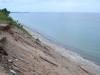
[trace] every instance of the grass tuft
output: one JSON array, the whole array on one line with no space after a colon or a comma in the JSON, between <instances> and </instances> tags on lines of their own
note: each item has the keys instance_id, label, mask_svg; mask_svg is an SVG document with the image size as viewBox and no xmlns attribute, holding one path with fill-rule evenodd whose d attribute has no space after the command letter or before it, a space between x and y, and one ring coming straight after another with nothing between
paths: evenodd
<instances>
[{"instance_id":1,"label":"grass tuft","mask_svg":"<svg viewBox=\"0 0 100 75\"><path fill-rule=\"evenodd\" d=\"M22 31L26 33L31 36L31 35L28 31L23 28L23 24L22 26L18 21L13 20L10 16L5 14L5 13L1 11L2 10L4 9L2 9L1 8L0 13L0 24L6 24L15 26L21 30Z\"/></svg>"}]
</instances>

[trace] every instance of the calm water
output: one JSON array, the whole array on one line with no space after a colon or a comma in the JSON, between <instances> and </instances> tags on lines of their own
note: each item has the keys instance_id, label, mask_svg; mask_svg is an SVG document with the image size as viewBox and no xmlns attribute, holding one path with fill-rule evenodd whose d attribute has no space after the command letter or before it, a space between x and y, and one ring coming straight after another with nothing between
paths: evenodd
<instances>
[{"instance_id":1,"label":"calm water","mask_svg":"<svg viewBox=\"0 0 100 75\"><path fill-rule=\"evenodd\" d=\"M31 28L35 29L43 34L48 37L59 42L71 50L72 50L78 53L83 56L83 57L93 61L100 65L100 13L12 13L11 16L15 19L20 21L18 22L20 22L25 25Z\"/></svg>"}]
</instances>

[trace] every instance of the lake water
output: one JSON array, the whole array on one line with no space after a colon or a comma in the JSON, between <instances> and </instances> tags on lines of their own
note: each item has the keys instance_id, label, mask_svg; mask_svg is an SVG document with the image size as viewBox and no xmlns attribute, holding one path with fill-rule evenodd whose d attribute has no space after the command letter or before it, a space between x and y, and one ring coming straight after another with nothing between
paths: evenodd
<instances>
[{"instance_id":1,"label":"lake water","mask_svg":"<svg viewBox=\"0 0 100 75\"><path fill-rule=\"evenodd\" d=\"M14 19L19 21L21 23L25 25L38 31L43 34L48 38L56 41L60 43L65 47L79 54L85 58L86 58L93 61L97 64L100 65L100 13L11 13L11 15Z\"/></svg>"}]
</instances>

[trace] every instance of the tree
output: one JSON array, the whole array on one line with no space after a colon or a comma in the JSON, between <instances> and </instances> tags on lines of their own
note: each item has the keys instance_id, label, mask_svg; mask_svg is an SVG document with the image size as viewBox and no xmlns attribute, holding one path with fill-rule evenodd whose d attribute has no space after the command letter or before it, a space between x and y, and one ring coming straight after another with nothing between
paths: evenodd
<instances>
[{"instance_id":1,"label":"tree","mask_svg":"<svg viewBox=\"0 0 100 75\"><path fill-rule=\"evenodd\" d=\"M0 13L2 13L7 16L9 16L10 12L11 11L9 11L5 8L3 9L2 10L1 8Z\"/></svg>"}]
</instances>

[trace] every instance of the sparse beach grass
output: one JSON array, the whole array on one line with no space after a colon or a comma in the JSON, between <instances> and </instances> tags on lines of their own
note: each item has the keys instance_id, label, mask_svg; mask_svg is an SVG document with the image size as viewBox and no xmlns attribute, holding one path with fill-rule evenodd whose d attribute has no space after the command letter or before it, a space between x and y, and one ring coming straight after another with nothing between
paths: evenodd
<instances>
[{"instance_id":1,"label":"sparse beach grass","mask_svg":"<svg viewBox=\"0 0 100 75\"><path fill-rule=\"evenodd\" d=\"M28 31L23 28L23 24L22 26L18 21L13 20L9 15L11 13L6 9L0 9L0 24L6 24L15 26L21 30L22 31L26 33L31 36Z\"/></svg>"}]
</instances>

